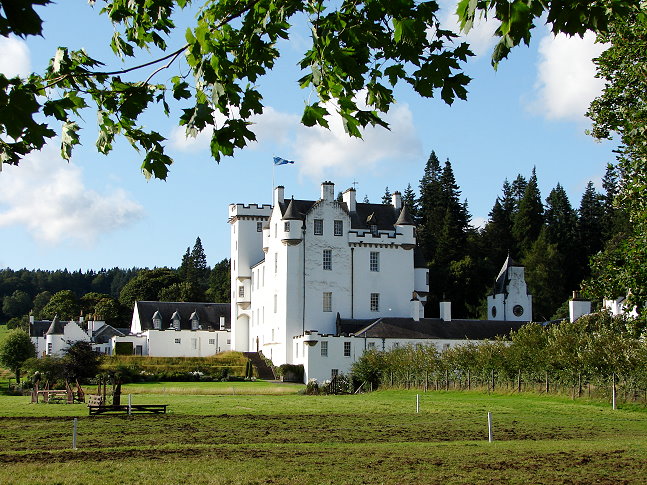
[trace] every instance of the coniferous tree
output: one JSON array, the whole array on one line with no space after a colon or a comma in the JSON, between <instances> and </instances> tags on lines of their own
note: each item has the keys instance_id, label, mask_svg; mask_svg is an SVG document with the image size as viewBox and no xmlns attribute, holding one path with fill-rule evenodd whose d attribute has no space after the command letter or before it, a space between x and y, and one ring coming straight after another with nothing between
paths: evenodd
<instances>
[{"instance_id":1,"label":"coniferous tree","mask_svg":"<svg viewBox=\"0 0 647 485\"><path fill-rule=\"evenodd\" d=\"M384 195L382 196L381 203L386 205L390 205L392 202L392 195L390 191L388 186L386 186Z\"/></svg>"},{"instance_id":2,"label":"coniferous tree","mask_svg":"<svg viewBox=\"0 0 647 485\"><path fill-rule=\"evenodd\" d=\"M528 289L533 298L533 320L540 322L551 320L553 315L567 297L568 290L565 285L563 266L563 260L556 245L552 244L548 241L547 233L544 229L533 243L521 262L525 267L525 273Z\"/></svg>"},{"instance_id":3,"label":"coniferous tree","mask_svg":"<svg viewBox=\"0 0 647 485\"><path fill-rule=\"evenodd\" d=\"M521 174L518 174L516 178L510 186L511 196L515 203L515 209L518 209L519 204L525 193L528 182Z\"/></svg>"},{"instance_id":4,"label":"coniferous tree","mask_svg":"<svg viewBox=\"0 0 647 485\"><path fill-rule=\"evenodd\" d=\"M419 215L418 202L415 193L409 183L402 196L403 205L407 206L410 215L414 223L418 224L419 220Z\"/></svg>"},{"instance_id":5,"label":"coniferous tree","mask_svg":"<svg viewBox=\"0 0 647 485\"><path fill-rule=\"evenodd\" d=\"M436 233L441 228L445 213L445 209L442 202L443 198L442 189L440 180L441 174L441 170L440 163L434 151L432 151L429 157L424 170L423 176L420 181L419 218L419 233L418 241L426 260L430 262L434 259L436 251L437 242Z\"/></svg>"},{"instance_id":6,"label":"coniferous tree","mask_svg":"<svg viewBox=\"0 0 647 485\"><path fill-rule=\"evenodd\" d=\"M197 237L190 257L195 274L196 282L199 287L203 287L206 291L208 276L209 278L209 270L205 253L201 241L200 237Z\"/></svg>"},{"instance_id":7,"label":"coniferous tree","mask_svg":"<svg viewBox=\"0 0 647 485\"><path fill-rule=\"evenodd\" d=\"M584 261L588 261L588 258L602 249L604 242L604 220L605 210L603 198L595 189L592 182L589 182L582 197L579 210L579 218L577 227L579 248L583 255Z\"/></svg>"},{"instance_id":8,"label":"coniferous tree","mask_svg":"<svg viewBox=\"0 0 647 485\"><path fill-rule=\"evenodd\" d=\"M536 172L533 167L532 175L525 188L523 196L519 202L517 211L513 221L513 232L519 251L522 256L528 252L538 237L543 227L543 207L537 181Z\"/></svg>"},{"instance_id":9,"label":"coniferous tree","mask_svg":"<svg viewBox=\"0 0 647 485\"><path fill-rule=\"evenodd\" d=\"M577 216L571 205L567 195L560 183L552 190L546 200L545 221L545 230L548 243L555 245L562 261L563 279L566 291L578 289L582 276L581 262L577 248ZM564 294L562 298L567 299L568 294Z\"/></svg>"}]
</instances>

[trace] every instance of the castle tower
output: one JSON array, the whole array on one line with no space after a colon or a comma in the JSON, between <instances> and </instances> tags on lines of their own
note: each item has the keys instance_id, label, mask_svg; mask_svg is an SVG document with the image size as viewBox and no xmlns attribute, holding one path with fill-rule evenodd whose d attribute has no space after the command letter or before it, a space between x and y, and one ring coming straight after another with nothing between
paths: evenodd
<instances>
[{"instance_id":1,"label":"castle tower","mask_svg":"<svg viewBox=\"0 0 647 485\"><path fill-rule=\"evenodd\" d=\"M501 269L495 281L493 294L487 297L488 307L488 320L515 321L532 321L532 296L528 294L525 278L525 268L521 265L517 263L508 256Z\"/></svg>"}]
</instances>

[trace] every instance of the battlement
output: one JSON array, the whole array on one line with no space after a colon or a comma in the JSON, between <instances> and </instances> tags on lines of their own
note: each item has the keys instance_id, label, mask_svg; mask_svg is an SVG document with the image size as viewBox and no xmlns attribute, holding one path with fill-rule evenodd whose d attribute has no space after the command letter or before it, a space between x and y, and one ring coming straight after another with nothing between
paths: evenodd
<instances>
[{"instance_id":1,"label":"battlement","mask_svg":"<svg viewBox=\"0 0 647 485\"><path fill-rule=\"evenodd\" d=\"M236 218L244 216L251 217L255 217L268 218L271 214L272 210L272 206L269 204L264 204L260 205L256 204L229 204L229 218Z\"/></svg>"}]
</instances>

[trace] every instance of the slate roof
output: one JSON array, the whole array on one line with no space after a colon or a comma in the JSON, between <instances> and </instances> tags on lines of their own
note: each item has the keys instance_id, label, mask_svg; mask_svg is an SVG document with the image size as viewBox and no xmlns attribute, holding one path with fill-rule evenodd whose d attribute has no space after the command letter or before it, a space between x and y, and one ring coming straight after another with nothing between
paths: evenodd
<instances>
[{"instance_id":1,"label":"slate roof","mask_svg":"<svg viewBox=\"0 0 647 485\"><path fill-rule=\"evenodd\" d=\"M57 335L55 334L62 335L64 332L64 328L67 323L68 322L63 322L59 321L57 314L52 321L46 333L46 335Z\"/></svg>"},{"instance_id":2,"label":"slate roof","mask_svg":"<svg viewBox=\"0 0 647 485\"><path fill-rule=\"evenodd\" d=\"M371 224L366 222L371 218L377 226L378 230L394 230L394 226L403 211L405 212L403 216L405 224L412 224L408 211L395 209L392 205L364 203L356 203L356 212L350 212L346 203L342 202L338 202L342 209L350 215L352 229L370 229ZM312 208L315 205L316 201L292 199L279 204L283 220L304 220L306 215Z\"/></svg>"},{"instance_id":3,"label":"slate roof","mask_svg":"<svg viewBox=\"0 0 647 485\"><path fill-rule=\"evenodd\" d=\"M190 317L193 312L197 312L202 330L219 330L220 326L220 317L225 316L225 327L228 331L231 327L230 318L230 303L181 302L137 301L136 306L141 324L142 331L153 329L153 315L157 310L162 317L162 330L168 329L171 326L172 316L176 311L180 317L180 329L187 330L191 330L191 322Z\"/></svg>"},{"instance_id":4,"label":"slate roof","mask_svg":"<svg viewBox=\"0 0 647 485\"><path fill-rule=\"evenodd\" d=\"M35 321L29 325L29 331L30 337L44 337L49 328L52 322L47 320L48 321Z\"/></svg>"},{"instance_id":5,"label":"slate roof","mask_svg":"<svg viewBox=\"0 0 647 485\"><path fill-rule=\"evenodd\" d=\"M508 273L509 268L514 267L519 267L523 266L517 263L508 255L495 281L494 290L494 294L504 293L506 285L509 282Z\"/></svg>"},{"instance_id":6,"label":"slate roof","mask_svg":"<svg viewBox=\"0 0 647 485\"><path fill-rule=\"evenodd\" d=\"M393 318L387 317L374 320L369 324L357 329L358 323L367 321L349 320L340 319L338 327L339 333L353 334L359 337L408 339L440 339L463 340L478 340L493 339L497 337L507 337L511 331L516 331L528 322L521 322L476 320L463 320L457 319L449 322L445 322L438 318L425 318L417 322L410 318Z\"/></svg>"},{"instance_id":7,"label":"slate roof","mask_svg":"<svg viewBox=\"0 0 647 485\"><path fill-rule=\"evenodd\" d=\"M110 325L106 324L94 332L93 339L96 343L106 343L114 336L125 336L128 332L124 333L118 329L115 328Z\"/></svg>"}]
</instances>

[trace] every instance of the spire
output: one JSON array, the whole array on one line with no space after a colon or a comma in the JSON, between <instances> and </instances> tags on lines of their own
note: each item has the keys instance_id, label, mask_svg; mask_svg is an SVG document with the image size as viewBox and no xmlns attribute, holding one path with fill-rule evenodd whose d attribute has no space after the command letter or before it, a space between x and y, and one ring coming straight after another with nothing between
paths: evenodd
<instances>
[{"instance_id":1,"label":"spire","mask_svg":"<svg viewBox=\"0 0 647 485\"><path fill-rule=\"evenodd\" d=\"M400 212L398 219L395 224L396 226L399 225L414 225L414 224L409 214L406 204L402 206L402 210Z\"/></svg>"},{"instance_id":2,"label":"spire","mask_svg":"<svg viewBox=\"0 0 647 485\"><path fill-rule=\"evenodd\" d=\"M282 216L282 220L297 220L301 219L298 216L296 211L294 202L294 198L292 197L287 208L283 217Z\"/></svg>"}]
</instances>

